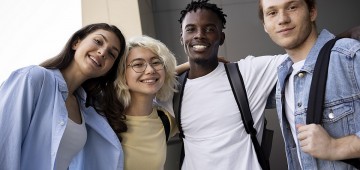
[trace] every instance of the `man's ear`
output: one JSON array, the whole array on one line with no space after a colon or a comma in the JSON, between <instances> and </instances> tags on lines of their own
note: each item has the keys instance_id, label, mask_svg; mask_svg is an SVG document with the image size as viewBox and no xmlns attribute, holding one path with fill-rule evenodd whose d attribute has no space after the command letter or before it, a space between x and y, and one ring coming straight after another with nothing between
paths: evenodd
<instances>
[{"instance_id":1,"label":"man's ear","mask_svg":"<svg viewBox=\"0 0 360 170\"><path fill-rule=\"evenodd\" d=\"M180 32L180 41L181 45L184 45L182 36L182 32Z\"/></svg>"},{"instance_id":2,"label":"man's ear","mask_svg":"<svg viewBox=\"0 0 360 170\"><path fill-rule=\"evenodd\" d=\"M225 33L223 32L222 31L220 41L220 45L224 45L223 44L225 40Z\"/></svg>"},{"instance_id":3,"label":"man's ear","mask_svg":"<svg viewBox=\"0 0 360 170\"><path fill-rule=\"evenodd\" d=\"M268 33L267 29L266 28L264 21L263 23L263 27L265 32Z\"/></svg>"},{"instance_id":4,"label":"man's ear","mask_svg":"<svg viewBox=\"0 0 360 170\"><path fill-rule=\"evenodd\" d=\"M310 17L312 22L316 22L315 21L317 17L317 10L316 6L311 9L310 10Z\"/></svg>"}]
</instances>

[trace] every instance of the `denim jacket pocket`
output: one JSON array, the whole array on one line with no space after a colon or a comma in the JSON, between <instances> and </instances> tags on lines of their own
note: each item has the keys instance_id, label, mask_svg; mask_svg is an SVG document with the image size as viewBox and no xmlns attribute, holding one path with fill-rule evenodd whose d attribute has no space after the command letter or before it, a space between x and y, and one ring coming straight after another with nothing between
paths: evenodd
<instances>
[{"instance_id":1,"label":"denim jacket pocket","mask_svg":"<svg viewBox=\"0 0 360 170\"><path fill-rule=\"evenodd\" d=\"M340 137L348 135L352 133L354 133L355 128L354 119L354 104L352 100L351 102L347 102L336 105L330 106L324 109L322 122L323 126L331 136L336 137Z\"/></svg>"}]
</instances>

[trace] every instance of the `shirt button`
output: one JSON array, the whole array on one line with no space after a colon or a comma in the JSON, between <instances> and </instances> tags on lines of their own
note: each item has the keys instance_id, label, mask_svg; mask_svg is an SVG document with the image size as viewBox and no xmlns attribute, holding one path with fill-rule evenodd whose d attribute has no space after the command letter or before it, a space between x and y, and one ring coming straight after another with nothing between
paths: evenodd
<instances>
[{"instance_id":1,"label":"shirt button","mask_svg":"<svg viewBox=\"0 0 360 170\"><path fill-rule=\"evenodd\" d=\"M304 77L304 73L299 73L298 76L299 77L301 78Z\"/></svg>"},{"instance_id":2,"label":"shirt button","mask_svg":"<svg viewBox=\"0 0 360 170\"><path fill-rule=\"evenodd\" d=\"M302 105L302 103L300 102L296 104L298 105L296 106L301 107Z\"/></svg>"},{"instance_id":3,"label":"shirt button","mask_svg":"<svg viewBox=\"0 0 360 170\"><path fill-rule=\"evenodd\" d=\"M65 124L64 120L63 122L62 120L59 124L62 126L66 125Z\"/></svg>"},{"instance_id":4,"label":"shirt button","mask_svg":"<svg viewBox=\"0 0 360 170\"><path fill-rule=\"evenodd\" d=\"M329 115L328 115L330 119L333 119L335 117L334 113L329 113Z\"/></svg>"}]
</instances>

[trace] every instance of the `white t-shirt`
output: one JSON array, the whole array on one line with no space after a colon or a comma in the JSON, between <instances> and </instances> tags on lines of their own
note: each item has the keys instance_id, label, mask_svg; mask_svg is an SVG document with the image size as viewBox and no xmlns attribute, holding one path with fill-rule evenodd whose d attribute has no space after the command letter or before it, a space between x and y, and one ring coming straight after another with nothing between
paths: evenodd
<instances>
[{"instance_id":1,"label":"white t-shirt","mask_svg":"<svg viewBox=\"0 0 360 170\"><path fill-rule=\"evenodd\" d=\"M294 88L294 77L300 70L304 64L306 60L302 60L292 65L293 70L285 86L285 111L286 117L289 123L294 140L297 146L299 146L297 137L297 133L295 125L295 117L294 113L295 107ZM301 159L300 156L300 152L297 148L298 159L301 160ZM300 161L300 163L301 165L301 161Z\"/></svg>"},{"instance_id":2,"label":"white t-shirt","mask_svg":"<svg viewBox=\"0 0 360 170\"><path fill-rule=\"evenodd\" d=\"M218 67L213 71L205 76L194 79L188 79L185 86L182 103L181 114L181 121L184 134L185 157L182 169L185 170L199 170L197 169L216 170L223 169L230 170L261 169L250 136L246 132L229 82L226 73L223 63L219 63ZM279 56L270 56L256 57L250 56L238 62L241 73L242 74L250 105L250 108L253 115L254 125L258 132L258 138L261 142L264 117L263 114L268 96L277 81L276 74L277 66L284 60L286 56L281 55Z\"/></svg>"},{"instance_id":3,"label":"white t-shirt","mask_svg":"<svg viewBox=\"0 0 360 170\"><path fill-rule=\"evenodd\" d=\"M74 121L69 118L63 135L60 142L59 147L56 158L55 165L57 170L67 170L71 162L75 156L77 154L82 150L86 142L87 138L87 132L85 124L85 120L83 117L83 113L81 113L82 121L81 125L74 122Z\"/></svg>"}]
</instances>

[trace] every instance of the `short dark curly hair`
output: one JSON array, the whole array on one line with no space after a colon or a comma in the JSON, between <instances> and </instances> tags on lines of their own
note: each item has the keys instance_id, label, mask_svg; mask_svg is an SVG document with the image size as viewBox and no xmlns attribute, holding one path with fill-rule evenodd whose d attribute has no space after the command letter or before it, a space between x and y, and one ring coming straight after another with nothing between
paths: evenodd
<instances>
[{"instance_id":1,"label":"short dark curly hair","mask_svg":"<svg viewBox=\"0 0 360 170\"><path fill-rule=\"evenodd\" d=\"M192 11L196 12L197 9L205 9L210 10L216 14L218 16L222 23L222 28L225 29L226 19L224 18L228 16L227 15L223 13L222 8L217 7L217 5L216 4L208 3L209 0L200 0L194 1L192 0L191 3L189 3L185 9L180 12L181 16L179 20L178 20L182 25L183 20L185 17L187 13Z\"/></svg>"}]
</instances>

